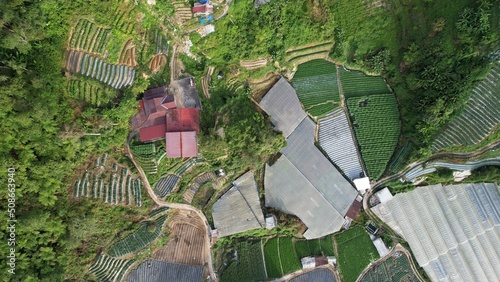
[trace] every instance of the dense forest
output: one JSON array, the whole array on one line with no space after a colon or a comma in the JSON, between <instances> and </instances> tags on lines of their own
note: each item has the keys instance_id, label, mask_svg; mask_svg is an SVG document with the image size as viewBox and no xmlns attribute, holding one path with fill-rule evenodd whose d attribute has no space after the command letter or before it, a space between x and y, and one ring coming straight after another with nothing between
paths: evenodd
<instances>
[{"instance_id":1,"label":"dense forest","mask_svg":"<svg viewBox=\"0 0 500 282\"><path fill-rule=\"evenodd\" d=\"M1 130L0 146L2 210L6 210L8 194L6 187L9 167L14 169L16 208L16 275L2 278L11 281L59 281L73 278L72 273L81 271L78 259L89 260L92 253L105 243L99 239L130 227L130 221L141 216L141 209L105 208L91 202L74 202L67 197L72 174L90 155L105 152L121 152L129 131L129 120L136 110L136 95L157 81L158 77L139 77L134 86L119 92L119 97L104 107L93 107L76 103L65 90L66 76L63 70L64 50L68 35L77 18L88 17L97 22L112 24L111 11L123 1L46 1L15 0L2 2L0 6L0 104ZM395 90L403 120L403 138L410 140L424 149L442 126L463 106L469 88L486 72L488 55L499 47L498 34L499 4L492 0L426 1L418 0L355 1L341 0L274 0L256 10L251 1L234 0L227 16L215 23L217 32L203 39L197 38L194 49L208 57L202 61L227 71L242 59L253 59L270 56L273 60L283 63L284 52L288 47L326 40L335 41L330 58L354 68L383 75ZM201 149L218 148L244 160L244 166L253 166L259 160L257 156L271 153L284 144L277 135L259 133L267 128L264 118L256 112L246 90L235 91L223 85L215 85L216 94L210 103L205 103L202 124L204 128ZM216 139L213 130L225 117L232 120L225 132L226 140ZM148 28L158 24L148 9L141 6L145 17L141 25ZM2 254L9 254L8 235L4 228L0 250ZM2 255L0 271L4 274L8 268L6 257ZM157 8L168 14L170 8L158 1ZM7 223L8 213L2 212L0 220ZM209 114L210 110L221 114L219 119ZM144 71L144 64L136 67ZM258 144L271 144L261 148Z\"/></svg>"}]
</instances>

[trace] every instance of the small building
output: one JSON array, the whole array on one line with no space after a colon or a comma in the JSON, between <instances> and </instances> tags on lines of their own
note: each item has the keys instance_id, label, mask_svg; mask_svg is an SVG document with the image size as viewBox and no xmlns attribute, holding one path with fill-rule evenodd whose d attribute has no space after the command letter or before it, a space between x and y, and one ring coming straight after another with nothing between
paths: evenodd
<instances>
[{"instance_id":1,"label":"small building","mask_svg":"<svg viewBox=\"0 0 500 282\"><path fill-rule=\"evenodd\" d=\"M372 223L371 222L366 226L366 230L370 233L374 235L378 233L379 229L379 228Z\"/></svg>"},{"instance_id":2,"label":"small building","mask_svg":"<svg viewBox=\"0 0 500 282\"><path fill-rule=\"evenodd\" d=\"M390 190L386 187L375 193L375 196L377 196L380 202L380 203L384 204L391 200L393 197L392 192L391 194Z\"/></svg>"},{"instance_id":3,"label":"small building","mask_svg":"<svg viewBox=\"0 0 500 282\"><path fill-rule=\"evenodd\" d=\"M316 267L316 261L314 257L310 256L311 257L307 257L301 258L302 269L310 269Z\"/></svg>"},{"instance_id":4,"label":"small building","mask_svg":"<svg viewBox=\"0 0 500 282\"><path fill-rule=\"evenodd\" d=\"M212 14L213 12L213 5L212 5L208 3L195 3L192 9L192 12L194 16L207 15Z\"/></svg>"},{"instance_id":5,"label":"small building","mask_svg":"<svg viewBox=\"0 0 500 282\"><path fill-rule=\"evenodd\" d=\"M370 181L368 177L366 177L362 178L354 179L353 181L357 190L363 195L367 191L371 188Z\"/></svg>"},{"instance_id":6,"label":"small building","mask_svg":"<svg viewBox=\"0 0 500 282\"><path fill-rule=\"evenodd\" d=\"M275 216L273 215L269 216L265 218L266 225L266 229L270 230L271 229L275 228L277 223L277 220Z\"/></svg>"},{"instance_id":7,"label":"small building","mask_svg":"<svg viewBox=\"0 0 500 282\"><path fill-rule=\"evenodd\" d=\"M335 256L327 256L328 264L333 265L331 266L336 266L337 262L337 260Z\"/></svg>"}]
</instances>

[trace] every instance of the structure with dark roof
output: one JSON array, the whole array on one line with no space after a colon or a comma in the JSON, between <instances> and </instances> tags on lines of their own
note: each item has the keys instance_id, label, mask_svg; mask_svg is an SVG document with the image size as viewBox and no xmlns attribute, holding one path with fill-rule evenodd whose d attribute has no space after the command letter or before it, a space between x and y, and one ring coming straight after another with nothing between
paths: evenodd
<instances>
[{"instance_id":1,"label":"structure with dark roof","mask_svg":"<svg viewBox=\"0 0 500 282\"><path fill-rule=\"evenodd\" d=\"M161 282L165 281L188 282L203 281L203 275L204 267L200 265L187 265L172 263L151 259L149 259L140 264L137 268L132 270L127 277L125 281L132 282Z\"/></svg>"},{"instance_id":2,"label":"structure with dark roof","mask_svg":"<svg viewBox=\"0 0 500 282\"><path fill-rule=\"evenodd\" d=\"M248 171L233 182L233 186L214 204L212 214L215 227L218 229L220 237L226 236L258 228L264 228L266 225L260 204L258 189L252 172Z\"/></svg>"},{"instance_id":3,"label":"structure with dark roof","mask_svg":"<svg viewBox=\"0 0 500 282\"><path fill-rule=\"evenodd\" d=\"M285 79L281 78L262 99L259 105L271 116L271 120L277 129L282 132L286 139L288 145L281 150L282 156L272 165L266 165L264 183L266 194L266 206L273 207L290 214L298 216L309 229L303 234L306 239L314 239L339 231L343 224L345 216L357 196L357 192L352 186L314 144L315 138L316 125L305 113L293 88Z\"/></svg>"},{"instance_id":4,"label":"structure with dark roof","mask_svg":"<svg viewBox=\"0 0 500 282\"><path fill-rule=\"evenodd\" d=\"M200 132L199 123L199 110L201 106L192 76L172 82L169 87L161 87L145 90L142 100L139 101L139 112L132 119L132 127L139 129L139 133L141 142L150 142L166 138L166 145L167 157L171 158L182 157L192 157L197 156L197 143L196 134Z\"/></svg>"}]
</instances>

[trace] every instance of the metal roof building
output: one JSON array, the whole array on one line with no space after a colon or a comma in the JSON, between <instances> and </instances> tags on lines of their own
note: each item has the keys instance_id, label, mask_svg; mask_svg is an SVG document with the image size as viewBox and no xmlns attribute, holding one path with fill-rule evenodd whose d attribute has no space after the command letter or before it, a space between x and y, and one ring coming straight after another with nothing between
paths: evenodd
<instances>
[{"instance_id":1,"label":"metal roof building","mask_svg":"<svg viewBox=\"0 0 500 282\"><path fill-rule=\"evenodd\" d=\"M371 209L380 217L407 240L419 264L426 272L432 281L500 281L500 275L500 202L500 188L497 184L480 183L476 184L449 185L447 186L435 185L420 187L409 193L399 194L384 204L380 204Z\"/></svg>"},{"instance_id":2,"label":"metal roof building","mask_svg":"<svg viewBox=\"0 0 500 282\"><path fill-rule=\"evenodd\" d=\"M265 228L265 222L260 203L259 195L253 172L248 171L233 182L233 186L213 205L213 219L215 227L218 229L220 237L226 236L258 228Z\"/></svg>"},{"instance_id":3,"label":"metal roof building","mask_svg":"<svg viewBox=\"0 0 500 282\"><path fill-rule=\"evenodd\" d=\"M259 103L259 106L272 118L270 118L276 130L282 132L286 139L308 114L304 111L293 87L282 77L268 92Z\"/></svg>"},{"instance_id":4,"label":"metal roof building","mask_svg":"<svg viewBox=\"0 0 500 282\"><path fill-rule=\"evenodd\" d=\"M318 141L323 150L324 150L330 159L339 167L348 178L352 180L363 176L363 171L360 164L360 160L353 137L345 112L340 108L333 111L318 121L319 125Z\"/></svg>"},{"instance_id":5,"label":"metal roof building","mask_svg":"<svg viewBox=\"0 0 500 282\"><path fill-rule=\"evenodd\" d=\"M197 149L197 145L196 132L194 131L188 131L184 132L165 132L166 146L166 158L176 158L180 157L185 158L192 157L196 157L198 153Z\"/></svg>"}]
</instances>

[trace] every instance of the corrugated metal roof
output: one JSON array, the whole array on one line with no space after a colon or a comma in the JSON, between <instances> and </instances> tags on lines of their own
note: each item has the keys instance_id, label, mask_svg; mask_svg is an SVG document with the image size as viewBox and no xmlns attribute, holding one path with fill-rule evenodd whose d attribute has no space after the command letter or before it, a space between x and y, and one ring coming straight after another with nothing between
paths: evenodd
<instances>
[{"instance_id":1,"label":"corrugated metal roof","mask_svg":"<svg viewBox=\"0 0 500 282\"><path fill-rule=\"evenodd\" d=\"M165 124L160 124L152 126L148 127L142 128L140 130L140 138L141 142L145 142L163 138L165 133Z\"/></svg>"},{"instance_id":2,"label":"corrugated metal roof","mask_svg":"<svg viewBox=\"0 0 500 282\"><path fill-rule=\"evenodd\" d=\"M285 138L289 136L307 115L305 111L304 111L293 87L282 77L268 92L263 98L259 104L260 107L271 117L271 121L275 127L275 129L282 132Z\"/></svg>"},{"instance_id":3,"label":"corrugated metal roof","mask_svg":"<svg viewBox=\"0 0 500 282\"><path fill-rule=\"evenodd\" d=\"M167 126L166 128L167 132L195 131L199 133L199 108L178 108L176 109L168 109L166 112L166 120Z\"/></svg>"},{"instance_id":4,"label":"corrugated metal roof","mask_svg":"<svg viewBox=\"0 0 500 282\"><path fill-rule=\"evenodd\" d=\"M343 172L351 180L361 177L364 174L360 164L359 157L351 131L344 111L340 107L319 120L319 132L318 140L320 145L329 157Z\"/></svg>"},{"instance_id":5,"label":"corrugated metal roof","mask_svg":"<svg viewBox=\"0 0 500 282\"><path fill-rule=\"evenodd\" d=\"M250 230L265 227L264 217L261 209L258 191L253 172L249 171L234 181L232 187L214 204L212 213L215 227L219 230L220 237L222 237Z\"/></svg>"},{"instance_id":6,"label":"corrugated metal roof","mask_svg":"<svg viewBox=\"0 0 500 282\"><path fill-rule=\"evenodd\" d=\"M319 268L321 269L317 269L304 273L289 280L289 282L336 282L335 276L333 272L329 269L325 268Z\"/></svg>"},{"instance_id":7,"label":"corrugated metal roof","mask_svg":"<svg viewBox=\"0 0 500 282\"><path fill-rule=\"evenodd\" d=\"M167 132L165 133L166 143L166 157L169 158L177 158L182 156L181 147L181 137L180 132Z\"/></svg>"},{"instance_id":8,"label":"corrugated metal roof","mask_svg":"<svg viewBox=\"0 0 500 282\"><path fill-rule=\"evenodd\" d=\"M436 185L421 187L409 193L398 194L392 199L371 209L393 228L401 233L408 242L420 266L422 266L432 281L500 281L500 260L499 256L500 252L500 186L495 184L479 183L446 186Z\"/></svg>"},{"instance_id":9,"label":"corrugated metal roof","mask_svg":"<svg viewBox=\"0 0 500 282\"><path fill-rule=\"evenodd\" d=\"M160 87L149 89L145 91L144 92L143 98L146 100L152 99L155 98L159 98L163 97L166 93L166 89L168 89L164 86L163 86L161 87Z\"/></svg>"},{"instance_id":10,"label":"corrugated metal roof","mask_svg":"<svg viewBox=\"0 0 500 282\"><path fill-rule=\"evenodd\" d=\"M198 155L197 146L196 132L194 131L191 131L187 132L182 132L180 133L181 137L181 153L183 158L190 157L195 157Z\"/></svg>"}]
</instances>

